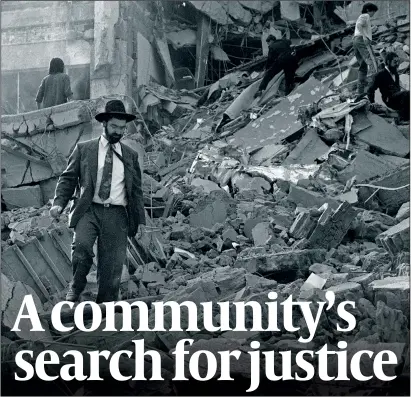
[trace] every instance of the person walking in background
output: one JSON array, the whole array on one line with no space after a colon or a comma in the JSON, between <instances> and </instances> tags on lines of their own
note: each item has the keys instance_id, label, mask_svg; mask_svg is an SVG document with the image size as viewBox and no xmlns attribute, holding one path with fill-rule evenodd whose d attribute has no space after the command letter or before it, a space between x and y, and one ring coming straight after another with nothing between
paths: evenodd
<instances>
[{"instance_id":1,"label":"person walking in background","mask_svg":"<svg viewBox=\"0 0 411 397\"><path fill-rule=\"evenodd\" d=\"M87 283L87 276L93 263L93 247L97 238L97 271L98 293L96 303L118 300L122 270L126 257L128 237L141 236L145 222L144 199L142 189L142 179L137 152L119 142L126 130L126 124L136 118L134 115L126 113L123 101L113 100L106 103L105 112L96 115L95 119L103 124L103 131L99 138L83 142L77 144L69 159L66 170L62 173L58 181L50 214L54 218L58 218L76 191L69 215L69 227L74 228L72 251L73 280L66 296L67 301L77 302Z\"/></svg>"},{"instance_id":2,"label":"person walking in background","mask_svg":"<svg viewBox=\"0 0 411 397\"><path fill-rule=\"evenodd\" d=\"M260 96L265 89L272 78L277 74L283 70L285 77L285 95L288 95L291 91L293 87L295 74L298 65L296 59L292 52L291 45L291 41L286 39L276 39L273 35L269 35L266 40L269 50L265 68L266 71L255 97Z\"/></svg>"},{"instance_id":3,"label":"person walking in background","mask_svg":"<svg viewBox=\"0 0 411 397\"><path fill-rule=\"evenodd\" d=\"M367 85L368 65L372 65L373 74L377 72L377 65L373 54L371 45L372 41L372 30L370 18L378 11L378 7L372 3L366 3L362 9L362 13L356 21L355 30L353 40L353 45L355 56L359 64L359 69L357 91L357 100L361 98L364 95Z\"/></svg>"},{"instance_id":4,"label":"person walking in background","mask_svg":"<svg viewBox=\"0 0 411 397\"><path fill-rule=\"evenodd\" d=\"M37 93L36 100L38 109L42 108L46 108L62 104L72 100L73 93L72 93L69 76L64 71L64 63L62 59L58 58L54 58L50 61L49 74L43 78Z\"/></svg>"}]
</instances>

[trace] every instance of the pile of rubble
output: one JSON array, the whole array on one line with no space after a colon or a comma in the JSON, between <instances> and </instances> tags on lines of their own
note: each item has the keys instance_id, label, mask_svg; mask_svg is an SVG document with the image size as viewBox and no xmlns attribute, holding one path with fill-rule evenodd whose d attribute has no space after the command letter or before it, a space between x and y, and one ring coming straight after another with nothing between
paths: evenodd
<instances>
[{"instance_id":1,"label":"pile of rubble","mask_svg":"<svg viewBox=\"0 0 411 397\"><path fill-rule=\"evenodd\" d=\"M321 301L326 291L334 291L337 300L355 300L356 329L349 333L337 332L335 326L335 312L326 312L312 344L313 350L327 344L332 347L339 341L347 341L351 350L381 350L383 345L395 350L398 358L397 374L409 374L409 278L410 272L409 125L395 126L393 111L381 104L370 107L366 100L354 104L347 99L356 87L355 62L349 42L344 38L338 38L336 53L324 52L302 61L297 72L299 83L287 97L281 96L282 73L275 77L262 98L253 99L262 75L254 70L234 72L204 90L201 98L190 92L142 88L142 111L148 121L160 117L154 108L168 109L170 123L162 126L150 139L144 159L144 198L149 224L142 240L130 239L120 292L122 300L143 300L149 304L157 300L182 302L255 301L263 303L269 291L277 291L280 303L292 295L302 300ZM36 341L40 350L48 343L60 353L75 345L83 351L107 349L113 352L130 347L133 339L144 338L146 345L162 353L165 374L174 373L171 353L179 339L190 337L196 341L189 349L191 354L207 345L207 350L248 349L250 340L259 340L266 350L297 352L307 347L296 340L307 330L300 313L294 313L294 320L301 328L296 334L247 331L243 333L173 332L114 333L109 339L102 330L61 334L48 327L47 335L10 331L23 296L32 293L45 324L49 322L51 305L62 300L70 277L70 232L66 225L66 213L57 224L48 217L49 204L44 201L35 207L2 212L2 328L5 332L2 341L3 358L10 361L23 340ZM402 53L402 70L409 81L409 28L402 19L391 26L376 26L379 47L387 49L387 42ZM144 386L144 391L170 395L178 393L178 387L169 380ZM82 300L93 299L96 294L96 266L88 276L88 285ZM238 365L231 374L238 379L249 376L249 367ZM137 382L122 386L140 394L142 385ZM133 367L133 360L122 357L125 371ZM30 138L14 134L10 133L19 143ZM66 322L73 321L68 311ZM133 320L138 325L138 312ZM168 312L166 324L172 320Z\"/></svg>"}]
</instances>

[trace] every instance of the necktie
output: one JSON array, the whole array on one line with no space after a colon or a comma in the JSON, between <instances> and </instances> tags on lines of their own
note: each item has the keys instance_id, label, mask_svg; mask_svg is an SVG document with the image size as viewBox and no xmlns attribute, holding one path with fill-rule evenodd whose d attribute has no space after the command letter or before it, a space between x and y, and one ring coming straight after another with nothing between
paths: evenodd
<instances>
[{"instance_id":1,"label":"necktie","mask_svg":"<svg viewBox=\"0 0 411 397\"><path fill-rule=\"evenodd\" d=\"M105 160L99 192L98 194L102 201L104 201L108 199L110 195L112 178L113 162L113 149L111 144L109 144Z\"/></svg>"}]
</instances>

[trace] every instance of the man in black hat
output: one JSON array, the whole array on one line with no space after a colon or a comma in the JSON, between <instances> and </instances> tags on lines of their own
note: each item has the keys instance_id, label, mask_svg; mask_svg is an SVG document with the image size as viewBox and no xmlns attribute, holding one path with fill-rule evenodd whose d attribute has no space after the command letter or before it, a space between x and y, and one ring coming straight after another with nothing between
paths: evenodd
<instances>
[{"instance_id":1,"label":"man in black hat","mask_svg":"<svg viewBox=\"0 0 411 397\"><path fill-rule=\"evenodd\" d=\"M286 39L276 39L274 35L269 35L266 40L269 50L265 68L266 71L255 97L260 96L265 89L272 78L277 74L283 70L285 77L285 95L288 95L291 91L293 87L295 74L298 64L291 48L291 41Z\"/></svg>"},{"instance_id":2,"label":"man in black hat","mask_svg":"<svg viewBox=\"0 0 411 397\"><path fill-rule=\"evenodd\" d=\"M73 279L65 300L76 302L87 284L86 278L93 263L93 246L98 237L97 256L98 261L97 272L98 290L97 303L116 300L118 296L123 264L126 258L127 236L141 235L142 227L145 223L141 175L137 152L120 142L129 122L135 119L134 115L126 113L123 101L113 100L106 103L105 112L95 115L96 120L103 124L103 132L99 138L83 142L77 144L69 159L67 169L60 175L50 215L57 219L75 193L70 209L69 226L74 228L72 252Z\"/></svg>"}]
</instances>

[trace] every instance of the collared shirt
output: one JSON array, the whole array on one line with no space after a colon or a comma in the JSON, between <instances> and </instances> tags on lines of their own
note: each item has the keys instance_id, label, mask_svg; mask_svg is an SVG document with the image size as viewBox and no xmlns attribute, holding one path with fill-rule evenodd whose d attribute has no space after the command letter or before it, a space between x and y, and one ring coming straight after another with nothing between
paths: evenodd
<instances>
[{"instance_id":1,"label":"collared shirt","mask_svg":"<svg viewBox=\"0 0 411 397\"><path fill-rule=\"evenodd\" d=\"M104 165L109 143L105 137L101 136L99 141L98 158L98 168L96 186L93 202L103 204L109 203L110 204L127 206L125 180L124 169L124 165L120 159L113 152L113 162L112 179L110 195L108 199L104 201L102 201L98 194L100 188ZM114 150L122 156L122 152L120 143L116 143L116 144L112 145Z\"/></svg>"},{"instance_id":2,"label":"collared shirt","mask_svg":"<svg viewBox=\"0 0 411 397\"><path fill-rule=\"evenodd\" d=\"M357 20L356 23L355 28L354 37L359 36L361 36L367 38L371 41L372 41L372 35L371 22L369 14L365 13L367 14L361 14Z\"/></svg>"}]
</instances>

